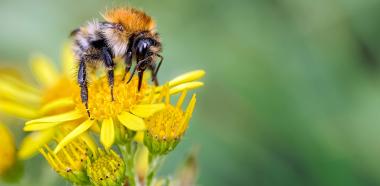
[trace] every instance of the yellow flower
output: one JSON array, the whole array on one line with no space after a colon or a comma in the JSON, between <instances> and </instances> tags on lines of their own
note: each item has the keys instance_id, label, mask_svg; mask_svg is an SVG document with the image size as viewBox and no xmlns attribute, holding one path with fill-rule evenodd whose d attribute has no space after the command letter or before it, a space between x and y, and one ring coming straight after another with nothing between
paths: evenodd
<instances>
[{"instance_id":1,"label":"yellow flower","mask_svg":"<svg viewBox=\"0 0 380 186\"><path fill-rule=\"evenodd\" d=\"M46 143L53 139L55 134L64 128L69 128L70 132L60 140L54 151L56 153L78 136L90 129L100 134L100 140L106 149L110 148L117 136L123 135L123 128L125 127L131 131L144 131L146 127L143 119L164 108L164 104L158 102L152 103L151 100L156 100L163 88L162 86L156 87L149 85L146 78L139 93L137 90L137 78L133 78L129 84L122 81L120 77L121 71L116 71L114 91L115 100L111 102L110 93L107 81L105 77L100 78L95 76L90 78L89 93L89 107L91 114L91 118L88 118L86 110L80 99L79 88L73 75L75 71L74 64L74 58L68 46L64 51L62 67L63 71L56 70L48 59L41 56L35 57L32 61L32 70L40 86L36 87L24 82L5 75L0 75L0 111L31 120L27 121L24 128L25 131L33 131L30 135L25 138L21 145L19 157L24 159L29 157ZM167 83L170 89L169 94L175 94L183 90L196 89L204 84L196 81L205 75L204 70L197 70L180 76Z\"/></svg>"},{"instance_id":2,"label":"yellow flower","mask_svg":"<svg viewBox=\"0 0 380 186\"><path fill-rule=\"evenodd\" d=\"M48 58L41 55L33 57L30 64L34 76L39 86L36 86L7 73L0 72L0 111L11 115L25 119L32 119L66 111L70 109L74 108L71 98L73 94L70 90L76 87L71 78L75 69L73 69L74 61L68 44L63 50L61 64L63 71L59 72ZM40 148L54 137L56 129L50 129L33 132L22 141L18 155L20 159L26 159L33 155Z\"/></svg>"},{"instance_id":3,"label":"yellow flower","mask_svg":"<svg viewBox=\"0 0 380 186\"><path fill-rule=\"evenodd\" d=\"M142 131L146 129L145 123L143 119L164 108L164 104L160 103L148 103L148 100L156 98L162 88L158 87L156 91L154 87L149 85L144 81L140 92L137 91L137 77L132 79L129 85L121 80L121 76L115 76L114 94L115 100L111 102L111 99L106 77L94 80L89 87L89 107L92 118L88 118L86 109L80 100L79 92L77 89L71 90L77 94L73 98L75 108L66 112L36 119L26 122L24 131L37 131L50 129L62 125L68 125L75 126L71 132L61 140L53 152L57 152L78 136L92 127L98 127L98 123L101 123L100 140L106 149L110 148L115 139L115 127L119 129L122 125L130 130L135 131ZM171 89L170 93L174 94L182 90L196 88L204 84L200 82L189 82L187 81L204 72L196 71L186 76L191 78L186 79L180 77L170 83L175 86Z\"/></svg>"},{"instance_id":4,"label":"yellow flower","mask_svg":"<svg viewBox=\"0 0 380 186\"><path fill-rule=\"evenodd\" d=\"M15 153L16 153L14 140L13 137L10 132L6 126L0 123L0 176L4 175L6 172L8 170L14 165L15 161Z\"/></svg>"},{"instance_id":5,"label":"yellow flower","mask_svg":"<svg viewBox=\"0 0 380 186\"><path fill-rule=\"evenodd\" d=\"M161 94L160 98L165 97L165 108L155 113L149 117L145 119L147 127L146 134L144 139L144 143L152 154L156 154L160 155L165 154L169 152L175 148L178 143L188 127L190 119L192 115L195 106L196 100L196 96L194 93L185 111L181 109L181 108L187 93L186 89L182 91L182 93L176 104L177 105L170 105L170 93L169 88L165 87Z\"/></svg>"},{"instance_id":6,"label":"yellow flower","mask_svg":"<svg viewBox=\"0 0 380 186\"><path fill-rule=\"evenodd\" d=\"M41 154L42 154L54 170L61 176L75 184L82 185L87 185L90 183L89 179L87 175L85 166L88 158L92 155L93 156L97 155L92 153L96 152L96 145L88 135L82 135L81 137L74 140L64 148L60 151L58 153L54 153L49 146L45 145L45 148L40 149ZM59 140L56 141L59 142Z\"/></svg>"}]
</instances>

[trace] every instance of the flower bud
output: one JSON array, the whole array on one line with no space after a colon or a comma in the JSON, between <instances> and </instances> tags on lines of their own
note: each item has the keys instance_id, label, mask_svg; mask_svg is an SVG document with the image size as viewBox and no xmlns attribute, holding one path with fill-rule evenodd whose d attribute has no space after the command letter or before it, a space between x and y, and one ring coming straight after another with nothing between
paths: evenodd
<instances>
[{"instance_id":1,"label":"flower bud","mask_svg":"<svg viewBox=\"0 0 380 186\"><path fill-rule=\"evenodd\" d=\"M82 140L78 138L67 145L58 152L54 153L50 147L46 146L45 149L40 149L41 154L43 155L54 170L63 177L73 183L79 185L84 185L89 184L89 180L85 170L85 162L87 159L90 152L88 147L86 143Z\"/></svg>"},{"instance_id":2,"label":"flower bud","mask_svg":"<svg viewBox=\"0 0 380 186\"><path fill-rule=\"evenodd\" d=\"M186 91L184 91L181 96L176 106L171 105L169 102L169 95L166 95L166 104L165 108L155 113L149 117L145 120L147 128L144 139L144 143L152 154L159 155L167 154L169 152L174 149L187 129L195 105L196 99L194 94L185 112L181 108L182 103L186 96Z\"/></svg>"},{"instance_id":3,"label":"flower bud","mask_svg":"<svg viewBox=\"0 0 380 186\"><path fill-rule=\"evenodd\" d=\"M111 150L108 151L98 150L98 156L91 159L88 159L87 164L87 173L89 177L92 184L98 186L120 186L125 180L125 171L126 169L124 161L113 151Z\"/></svg>"}]
</instances>

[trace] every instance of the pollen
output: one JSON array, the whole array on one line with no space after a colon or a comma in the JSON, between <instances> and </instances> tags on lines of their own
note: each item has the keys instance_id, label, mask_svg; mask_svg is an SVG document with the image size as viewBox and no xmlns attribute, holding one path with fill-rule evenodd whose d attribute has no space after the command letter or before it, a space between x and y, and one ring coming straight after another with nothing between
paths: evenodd
<instances>
[{"instance_id":1,"label":"pollen","mask_svg":"<svg viewBox=\"0 0 380 186\"><path fill-rule=\"evenodd\" d=\"M156 113L147 119L146 120L147 127L147 131L151 136L157 140L165 140L163 141L177 139L182 136L186 129L187 129L187 125L184 121L184 119L185 113L180 109L171 105L167 105L166 108Z\"/></svg>"},{"instance_id":2,"label":"pollen","mask_svg":"<svg viewBox=\"0 0 380 186\"><path fill-rule=\"evenodd\" d=\"M137 77L132 79L129 83L122 81L122 76L115 76L114 89L114 100L112 101L110 90L107 77L103 77L99 79L95 80L89 84L88 89L88 104L89 110L93 119L100 120L117 117L121 113L129 110L133 106L139 103L144 97L144 93L147 88L147 84L143 81L140 91L137 90L138 82ZM84 114L82 115L87 115L87 111L78 94L75 98L76 108L80 110Z\"/></svg>"}]
</instances>

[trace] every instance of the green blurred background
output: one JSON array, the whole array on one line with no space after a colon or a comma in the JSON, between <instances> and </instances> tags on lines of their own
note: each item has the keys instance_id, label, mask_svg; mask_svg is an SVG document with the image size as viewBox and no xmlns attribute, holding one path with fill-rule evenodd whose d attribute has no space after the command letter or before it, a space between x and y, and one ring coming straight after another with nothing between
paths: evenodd
<instances>
[{"instance_id":1,"label":"green blurred background","mask_svg":"<svg viewBox=\"0 0 380 186\"><path fill-rule=\"evenodd\" d=\"M156 19L163 40L165 61L159 74L160 81L166 81L181 73L196 69L204 69L208 72L204 80L206 85L198 91L198 104L189 130L183 141L167 160L162 173L172 172L192 146L200 145L199 160L200 166L199 185L346 185L380 185L380 50L380 0L374 0L200 0L183 1L173 0L135 0L131 1L81 0L63 0L59 1L39 0L30 1L0 0L0 59L28 68L28 57L35 52L46 54L58 62L62 44L67 41L69 32L87 20L100 17L99 13L107 7L130 5L144 9ZM41 157L36 157L26 162L25 175L18 185L69 185L52 171Z\"/></svg>"}]
</instances>

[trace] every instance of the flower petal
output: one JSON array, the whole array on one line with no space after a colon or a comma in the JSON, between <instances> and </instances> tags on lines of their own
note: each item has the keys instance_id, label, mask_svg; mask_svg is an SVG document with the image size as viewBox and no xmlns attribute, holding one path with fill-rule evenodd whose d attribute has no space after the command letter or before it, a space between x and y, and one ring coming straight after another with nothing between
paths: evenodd
<instances>
[{"instance_id":1,"label":"flower petal","mask_svg":"<svg viewBox=\"0 0 380 186\"><path fill-rule=\"evenodd\" d=\"M97 151L97 147L98 148L96 144L88 133L89 132L84 132L80 137L87 145L90 149L94 156L95 154L96 156Z\"/></svg>"},{"instance_id":2,"label":"flower petal","mask_svg":"<svg viewBox=\"0 0 380 186\"><path fill-rule=\"evenodd\" d=\"M134 137L134 140L138 142L143 143L145 133L143 132L145 131L138 131Z\"/></svg>"},{"instance_id":3,"label":"flower petal","mask_svg":"<svg viewBox=\"0 0 380 186\"><path fill-rule=\"evenodd\" d=\"M35 87L28 84L21 80L23 80L23 79L12 76L11 75L1 74L0 77L1 80L3 81L3 80L9 84L14 85L14 86L26 91L39 95L41 92L40 90Z\"/></svg>"},{"instance_id":4,"label":"flower petal","mask_svg":"<svg viewBox=\"0 0 380 186\"><path fill-rule=\"evenodd\" d=\"M50 116L49 116L33 120L26 122L24 129L26 131L33 131L47 129L56 126L65 122L72 121L78 119L80 119L82 116L80 112L75 111L71 111L66 113Z\"/></svg>"},{"instance_id":5,"label":"flower petal","mask_svg":"<svg viewBox=\"0 0 380 186\"><path fill-rule=\"evenodd\" d=\"M205 75L205 71L203 70L195 70L181 75L177 77L170 81L169 80L169 85L170 87L178 85L189 82L197 80L201 78Z\"/></svg>"},{"instance_id":6,"label":"flower petal","mask_svg":"<svg viewBox=\"0 0 380 186\"><path fill-rule=\"evenodd\" d=\"M36 109L30 108L29 108L26 106L22 105L12 102L1 100L0 101L0 111L5 112L5 113L19 117L28 119L37 117L37 113L34 110Z\"/></svg>"},{"instance_id":7,"label":"flower petal","mask_svg":"<svg viewBox=\"0 0 380 186\"><path fill-rule=\"evenodd\" d=\"M57 71L52 62L46 57L42 55L39 55L32 58L31 63L31 68L34 75L37 81L42 85L46 87L50 86L58 80L59 76Z\"/></svg>"},{"instance_id":8,"label":"flower petal","mask_svg":"<svg viewBox=\"0 0 380 186\"><path fill-rule=\"evenodd\" d=\"M20 148L18 152L18 157L23 160L27 159L34 155L36 152L53 138L55 131L55 129L47 129L49 130L37 131L39 132L34 132L25 137L21 143Z\"/></svg>"},{"instance_id":9,"label":"flower petal","mask_svg":"<svg viewBox=\"0 0 380 186\"><path fill-rule=\"evenodd\" d=\"M79 112L75 110L61 114L50 116L45 117L28 121L27 123L26 121L26 125L31 125L33 124L44 123L61 122L70 121L78 119L82 117L82 114Z\"/></svg>"},{"instance_id":10,"label":"flower petal","mask_svg":"<svg viewBox=\"0 0 380 186\"><path fill-rule=\"evenodd\" d=\"M131 113L140 117L145 118L149 117L155 113L156 112L161 110L165 108L165 105L161 103L159 104L144 104L133 106L131 109Z\"/></svg>"},{"instance_id":11,"label":"flower petal","mask_svg":"<svg viewBox=\"0 0 380 186\"><path fill-rule=\"evenodd\" d=\"M182 131L186 130L186 129L188 126L188 124L194 110L196 102L196 94L193 94L193 95L186 109L185 114L183 121L179 127L179 130Z\"/></svg>"},{"instance_id":12,"label":"flower petal","mask_svg":"<svg viewBox=\"0 0 380 186\"><path fill-rule=\"evenodd\" d=\"M113 122L112 118L108 118L110 119L104 119L102 123L101 129L100 140L103 145L104 145L105 149L109 149L112 145L114 143L115 135L115 131Z\"/></svg>"},{"instance_id":13,"label":"flower petal","mask_svg":"<svg viewBox=\"0 0 380 186\"><path fill-rule=\"evenodd\" d=\"M59 108L63 108L74 105L74 100L73 102L72 98L60 98L62 99L57 99L44 105L43 106L39 111L42 114L48 113L50 111Z\"/></svg>"},{"instance_id":14,"label":"flower petal","mask_svg":"<svg viewBox=\"0 0 380 186\"><path fill-rule=\"evenodd\" d=\"M23 130L26 131L36 131L48 129L56 126L62 124L62 122L51 122L49 123L35 123L28 125L24 126Z\"/></svg>"},{"instance_id":15,"label":"flower petal","mask_svg":"<svg viewBox=\"0 0 380 186\"><path fill-rule=\"evenodd\" d=\"M185 91L182 91L182 93L180 97L177 102L176 107L179 108L182 106L183 102L186 97L187 93L187 90L183 90Z\"/></svg>"},{"instance_id":16,"label":"flower petal","mask_svg":"<svg viewBox=\"0 0 380 186\"><path fill-rule=\"evenodd\" d=\"M55 149L54 152L55 153L59 152L60 150L70 142L75 139L75 138L83 133L87 130L94 124L95 120L88 119L82 123L77 127L73 130L61 140Z\"/></svg>"},{"instance_id":17,"label":"flower petal","mask_svg":"<svg viewBox=\"0 0 380 186\"><path fill-rule=\"evenodd\" d=\"M73 54L73 52L71 48L71 44L67 43L66 43L62 51L61 58L61 65L64 73L70 77L75 73L75 58Z\"/></svg>"},{"instance_id":18,"label":"flower petal","mask_svg":"<svg viewBox=\"0 0 380 186\"><path fill-rule=\"evenodd\" d=\"M23 89L14 85L10 84L12 82L9 82L4 79L3 78L0 82L0 97L2 97L18 102L26 102L30 104L35 104L40 102L41 100L40 95L36 93L33 91L29 91L25 89Z\"/></svg>"},{"instance_id":19,"label":"flower petal","mask_svg":"<svg viewBox=\"0 0 380 186\"><path fill-rule=\"evenodd\" d=\"M145 123L142 118L140 118L128 112L124 112L119 115L118 116L119 121L126 127L131 130L138 131L147 129Z\"/></svg>"},{"instance_id":20,"label":"flower petal","mask_svg":"<svg viewBox=\"0 0 380 186\"><path fill-rule=\"evenodd\" d=\"M184 90L189 90L197 88L202 86L205 84L202 82L192 82L188 83L184 83L174 87L170 88L170 95L175 94Z\"/></svg>"}]
</instances>

